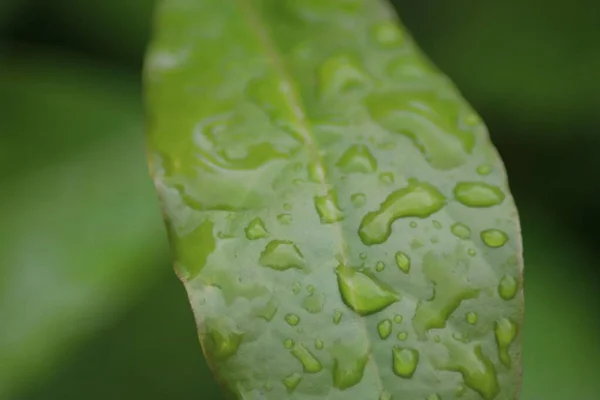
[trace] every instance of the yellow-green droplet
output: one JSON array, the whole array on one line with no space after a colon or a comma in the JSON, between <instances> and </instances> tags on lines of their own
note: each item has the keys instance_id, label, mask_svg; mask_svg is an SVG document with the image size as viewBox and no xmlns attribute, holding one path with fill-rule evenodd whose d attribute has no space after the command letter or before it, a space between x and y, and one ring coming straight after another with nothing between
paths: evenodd
<instances>
[{"instance_id":1,"label":"yellow-green droplet","mask_svg":"<svg viewBox=\"0 0 600 400\"><path fill-rule=\"evenodd\" d=\"M296 389L303 379L301 374L297 373L294 373L284 378L282 382L287 389L289 393L291 393Z\"/></svg>"},{"instance_id":2,"label":"yellow-green droplet","mask_svg":"<svg viewBox=\"0 0 600 400\"><path fill-rule=\"evenodd\" d=\"M466 206L471 207L489 207L501 204L504 200L505 196L501 189L496 186L481 182L461 182L456 185L454 189L454 195L457 200Z\"/></svg>"},{"instance_id":3,"label":"yellow-green droplet","mask_svg":"<svg viewBox=\"0 0 600 400\"><path fill-rule=\"evenodd\" d=\"M297 315L293 314L287 314L285 317L285 321L291 326L296 326L299 324L300 320L300 319Z\"/></svg>"},{"instance_id":4,"label":"yellow-green droplet","mask_svg":"<svg viewBox=\"0 0 600 400\"><path fill-rule=\"evenodd\" d=\"M518 282L513 276L509 275L504 275L500 280L498 288L498 292L501 298L507 301L513 299L516 295L518 288Z\"/></svg>"},{"instance_id":5,"label":"yellow-green droplet","mask_svg":"<svg viewBox=\"0 0 600 400\"><path fill-rule=\"evenodd\" d=\"M410 258L403 252L400 251L396 252L395 257L396 263L399 269L405 273L409 273L411 265L411 261Z\"/></svg>"},{"instance_id":6,"label":"yellow-green droplet","mask_svg":"<svg viewBox=\"0 0 600 400\"><path fill-rule=\"evenodd\" d=\"M498 354L501 361L503 365L510 369L511 366L511 360L509 352L510 345L512 344L516 337L517 333L517 324L506 318L502 318L495 322L495 334L496 340L498 347Z\"/></svg>"},{"instance_id":7,"label":"yellow-green droplet","mask_svg":"<svg viewBox=\"0 0 600 400\"><path fill-rule=\"evenodd\" d=\"M471 248L467 250L468 255L472 257L475 257L477 253L476 252L474 249Z\"/></svg>"},{"instance_id":8,"label":"yellow-green droplet","mask_svg":"<svg viewBox=\"0 0 600 400\"><path fill-rule=\"evenodd\" d=\"M339 340L334 343L331 350L331 354L334 360L332 372L333 386L341 390L345 390L358 384L362 380L367 362L369 361L368 353L354 346L350 347L343 344Z\"/></svg>"},{"instance_id":9,"label":"yellow-green droplet","mask_svg":"<svg viewBox=\"0 0 600 400\"><path fill-rule=\"evenodd\" d=\"M215 359L223 360L232 356L236 353L241 344L243 339L243 335L222 328L218 326L208 328L205 338L205 344Z\"/></svg>"},{"instance_id":10,"label":"yellow-green droplet","mask_svg":"<svg viewBox=\"0 0 600 400\"><path fill-rule=\"evenodd\" d=\"M290 349L294 346L295 342L291 339L286 339L284 342L284 347L288 349Z\"/></svg>"},{"instance_id":11,"label":"yellow-green droplet","mask_svg":"<svg viewBox=\"0 0 600 400\"><path fill-rule=\"evenodd\" d=\"M318 350L322 350L324 347L324 343L321 339L317 339L315 342L315 348Z\"/></svg>"},{"instance_id":12,"label":"yellow-green droplet","mask_svg":"<svg viewBox=\"0 0 600 400\"><path fill-rule=\"evenodd\" d=\"M257 217L251 221L245 229L246 238L250 240L255 240L263 238L268 237L268 231L267 231L263 221Z\"/></svg>"},{"instance_id":13,"label":"yellow-green droplet","mask_svg":"<svg viewBox=\"0 0 600 400\"><path fill-rule=\"evenodd\" d=\"M325 181L325 172L323 166L319 163L313 163L309 164L307 169L308 171L308 175L310 180L316 183L321 183Z\"/></svg>"},{"instance_id":14,"label":"yellow-green droplet","mask_svg":"<svg viewBox=\"0 0 600 400\"><path fill-rule=\"evenodd\" d=\"M340 311L336 311L334 312L333 321L335 325L336 323L336 325L340 323L343 316L343 313Z\"/></svg>"},{"instance_id":15,"label":"yellow-green droplet","mask_svg":"<svg viewBox=\"0 0 600 400\"><path fill-rule=\"evenodd\" d=\"M379 175L379 178L380 182L386 185L389 185L395 182L394 175L390 172L384 172Z\"/></svg>"},{"instance_id":16,"label":"yellow-green droplet","mask_svg":"<svg viewBox=\"0 0 600 400\"><path fill-rule=\"evenodd\" d=\"M508 237L506 233L500 230L494 229L489 229L481 232L481 238L485 244L489 247L494 248L498 248L504 246L508 240Z\"/></svg>"},{"instance_id":17,"label":"yellow-green droplet","mask_svg":"<svg viewBox=\"0 0 600 400\"><path fill-rule=\"evenodd\" d=\"M323 196L315 196L314 201L315 207L320 218L321 223L325 224L332 223L340 221L344 218L344 214L338 206L337 197L334 191L332 190L327 192L327 194Z\"/></svg>"},{"instance_id":18,"label":"yellow-green droplet","mask_svg":"<svg viewBox=\"0 0 600 400\"><path fill-rule=\"evenodd\" d=\"M377 329L380 339L384 340L388 338L391 334L392 330L392 324L391 320L387 319L380 321L377 326Z\"/></svg>"},{"instance_id":19,"label":"yellow-green droplet","mask_svg":"<svg viewBox=\"0 0 600 400\"><path fill-rule=\"evenodd\" d=\"M378 44L383 47L387 48L396 47L402 44L404 40L403 33L394 21L384 21L386 22L379 23L373 26L371 31L373 37Z\"/></svg>"},{"instance_id":20,"label":"yellow-green droplet","mask_svg":"<svg viewBox=\"0 0 600 400\"><path fill-rule=\"evenodd\" d=\"M364 206L366 202L366 195L362 193L356 193L351 195L351 201L354 206L354 207L359 208Z\"/></svg>"},{"instance_id":21,"label":"yellow-green droplet","mask_svg":"<svg viewBox=\"0 0 600 400\"><path fill-rule=\"evenodd\" d=\"M492 172L492 168L490 165L486 164L482 164L477 167L476 171L479 175L484 176L488 175Z\"/></svg>"},{"instance_id":22,"label":"yellow-green droplet","mask_svg":"<svg viewBox=\"0 0 600 400\"><path fill-rule=\"evenodd\" d=\"M303 269L305 266L304 258L300 251L293 242L285 240L273 240L266 245L265 249L261 252L259 260L260 265L280 271L284 271L292 268L299 269Z\"/></svg>"},{"instance_id":23,"label":"yellow-green droplet","mask_svg":"<svg viewBox=\"0 0 600 400\"><path fill-rule=\"evenodd\" d=\"M451 360L451 364L445 369L461 373L465 385L479 394L484 400L494 400L497 396L500 390L497 377L497 373L494 365L489 358L484 355L480 344L471 349L466 345L462 345L449 348Z\"/></svg>"},{"instance_id":24,"label":"yellow-green droplet","mask_svg":"<svg viewBox=\"0 0 600 400\"><path fill-rule=\"evenodd\" d=\"M376 264L375 269L377 272L381 272L385 269L385 265L382 261L378 261Z\"/></svg>"},{"instance_id":25,"label":"yellow-green droplet","mask_svg":"<svg viewBox=\"0 0 600 400\"><path fill-rule=\"evenodd\" d=\"M398 324L402 323L403 319L403 316L399 314L396 314L394 317L394 321L397 325Z\"/></svg>"},{"instance_id":26,"label":"yellow-green droplet","mask_svg":"<svg viewBox=\"0 0 600 400\"><path fill-rule=\"evenodd\" d=\"M434 187L427 183L411 180L407 187L392 192L380 206L378 210L367 213L360 224L359 231L359 235L363 243L367 245L372 245L384 243L390 236L393 222L400 218L409 217L414 217L425 218L438 211L444 206L445 200L442 194Z\"/></svg>"},{"instance_id":27,"label":"yellow-green droplet","mask_svg":"<svg viewBox=\"0 0 600 400\"><path fill-rule=\"evenodd\" d=\"M393 349L393 372L398 376L402 378L411 378L415 372L418 365L419 359L419 354L417 350L410 348L404 348L396 345Z\"/></svg>"},{"instance_id":28,"label":"yellow-green droplet","mask_svg":"<svg viewBox=\"0 0 600 400\"><path fill-rule=\"evenodd\" d=\"M386 308L400 299L400 296L389 287L376 279L354 269L348 266L340 265L336 269L338 285L340 293L345 304L358 314L363 315L370 315Z\"/></svg>"},{"instance_id":29,"label":"yellow-green droplet","mask_svg":"<svg viewBox=\"0 0 600 400\"><path fill-rule=\"evenodd\" d=\"M471 232L470 228L467 226L461 223L457 222L458 223L454 223L451 227L451 231L453 235L461 239L466 240L470 238Z\"/></svg>"},{"instance_id":30,"label":"yellow-green droplet","mask_svg":"<svg viewBox=\"0 0 600 400\"><path fill-rule=\"evenodd\" d=\"M377 169L377 161L367 146L358 144L352 146L345 151L335 165L342 171L346 173L374 173Z\"/></svg>"},{"instance_id":31,"label":"yellow-green droplet","mask_svg":"<svg viewBox=\"0 0 600 400\"><path fill-rule=\"evenodd\" d=\"M408 337L408 333L406 332L399 332L397 335L397 339L401 341L405 341Z\"/></svg>"},{"instance_id":32,"label":"yellow-green droplet","mask_svg":"<svg viewBox=\"0 0 600 400\"><path fill-rule=\"evenodd\" d=\"M291 352L293 356L301 362L303 369L305 373L319 373L322 369L322 365L316 357L307 349L304 346L297 344Z\"/></svg>"},{"instance_id":33,"label":"yellow-green droplet","mask_svg":"<svg viewBox=\"0 0 600 400\"><path fill-rule=\"evenodd\" d=\"M465 318L468 323L472 325L476 324L478 320L478 317L476 313L472 312L468 312L467 314L466 312Z\"/></svg>"}]
</instances>

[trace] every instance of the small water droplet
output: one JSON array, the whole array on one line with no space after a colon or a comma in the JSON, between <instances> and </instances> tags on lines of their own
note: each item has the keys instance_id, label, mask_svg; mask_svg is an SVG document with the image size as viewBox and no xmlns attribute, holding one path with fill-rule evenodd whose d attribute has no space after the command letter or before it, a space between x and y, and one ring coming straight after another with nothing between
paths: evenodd
<instances>
[{"instance_id":1,"label":"small water droplet","mask_svg":"<svg viewBox=\"0 0 600 400\"><path fill-rule=\"evenodd\" d=\"M359 254L359 258L363 260L365 260L367 258L367 254L366 252L362 252Z\"/></svg>"},{"instance_id":2,"label":"small water droplet","mask_svg":"<svg viewBox=\"0 0 600 400\"><path fill-rule=\"evenodd\" d=\"M400 251L396 252L395 257L396 263L399 269L405 273L409 273L411 265L411 261L409 257L403 252Z\"/></svg>"},{"instance_id":3,"label":"small water droplet","mask_svg":"<svg viewBox=\"0 0 600 400\"><path fill-rule=\"evenodd\" d=\"M334 312L333 321L335 325L336 323L336 325L340 323L343 316L343 313L340 311L336 311Z\"/></svg>"},{"instance_id":4,"label":"small water droplet","mask_svg":"<svg viewBox=\"0 0 600 400\"><path fill-rule=\"evenodd\" d=\"M508 237L506 233L500 230L494 229L489 229L481 232L481 238L485 244L489 247L494 248L498 248L504 246L508 240Z\"/></svg>"},{"instance_id":5,"label":"small water droplet","mask_svg":"<svg viewBox=\"0 0 600 400\"><path fill-rule=\"evenodd\" d=\"M482 164L477 167L476 171L479 175L484 176L488 175L492 172L492 168L490 165L486 164Z\"/></svg>"},{"instance_id":6,"label":"small water droplet","mask_svg":"<svg viewBox=\"0 0 600 400\"><path fill-rule=\"evenodd\" d=\"M391 334L392 330L392 324L391 320L387 319L380 321L377 326L377 329L380 339L384 340L388 338Z\"/></svg>"},{"instance_id":7,"label":"small water droplet","mask_svg":"<svg viewBox=\"0 0 600 400\"><path fill-rule=\"evenodd\" d=\"M278 305L277 301L273 298L271 298L267 303L265 306L258 310L258 311L256 315L261 318L268 322L272 321L278 309Z\"/></svg>"},{"instance_id":8,"label":"small water droplet","mask_svg":"<svg viewBox=\"0 0 600 400\"><path fill-rule=\"evenodd\" d=\"M315 348L318 350L322 350L324 347L324 343L321 339L317 339L315 342Z\"/></svg>"},{"instance_id":9,"label":"small water droplet","mask_svg":"<svg viewBox=\"0 0 600 400\"><path fill-rule=\"evenodd\" d=\"M295 343L291 338L290 340L289 338L284 341L284 347L288 349L291 349L295 344Z\"/></svg>"},{"instance_id":10,"label":"small water droplet","mask_svg":"<svg viewBox=\"0 0 600 400\"><path fill-rule=\"evenodd\" d=\"M434 228L440 230L438 229L442 229L442 225L439 221L435 220L433 220L432 224Z\"/></svg>"},{"instance_id":11,"label":"small water droplet","mask_svg":"<svg viewBox=\"0 0 600 400\"><path fill-rule=\"evenodd\" d=\"M351 195L351 201L354 206L354 207L359 208L363 207L365 205L366 201L366 195L362 193L356 193Z\"/></svg>"},{"instance_id":12,"label":"small water droplet","mask_svg":"<svg viewBox=\"0 0 600 400\"><path fill-rule=\"evenodd\" d=\"M291 214L283 213L285 214L280 214L277 216L277 220L280 224L285 225L290 225L292 222L292 216Z\"/></svg>"},{"instance_id":13,"label":"small water droplet","mask_svg":"<svg viewBox=\"0 0 600 400\"><path fill-rule=\"evenodd\" d=\"M417 222L413 221L412 220L409 224L410 227L413 228L413 229L418 227L418 226Z\"/></svg>"},{"instance_id":14,"label":"small water droplet","mask_svg":"<svg viewBox=\"0 0 600 400\"><path fill-rule=\"evenodd\" d=\"M345 151L335 164L342 172L349 173L374 173L377 169L377 161L367 146L358 144L352 146Z\"/></svg>"},{"instance_id":15,"label":"small water droplet","mask_svg":"<svg viewBox=\"0 0 600 400\"><path fill-rule=\"evenodd\" d=\"M385 265L382 261L378 261L376 264L375 269L377 272L381 272L385 269Z\"/></svg>"},{"instance_id":16,"label":"small water droplet","mask_svg":"<svg viewBox=\"0 0 600 400\"><path fill-rule=\"evenodd\" d=\"M260 255L259 262L260 265L280 271L284 271L292 268L301 269L305 268L304 258L300 251L293 242L284 240L274 240L269 242Z\"/></svg>"},{"instance_id":17,"label":"small water droplet","mask_svg":"<svg viewBox=\"0 0 600 400\"><path fill-rule=\"evenodd\" d=\"M321 294L314 293L309 296L305 298L302 305L304 309L308 312L312 314L316 314L322 311L324 303L325 296Z\"/></svg>"},{"instance_id":18,"label":"small water droplet","mask_svg":"<svg viewBox=\"0 0 600 400\"><path fill-rule=\"evenodd\" d=\"M507 301L513 299L516 295L518 288L518 282L513 276L509 275L504 275L501 279L498 288L498 292L501 298Z\"/></svg>"},{"instance_id":19,"label":"small water droplet","mask_svg":"<svg viewBox=\"0 0 600 400\"><path fill-rule=\"evenodd\" d=\"M467 226L461 223L457 222L458 223L454 223L451 227L451 231L453 235L461 239L466 240L470 238L471 232L470 228Z\"/></svg>"},{"instance_id":20,"label":"small water droplet","mask_svg":"<svg viewBox=\"0 0 600 400\"><path fill-rule=\"evenodd\" d=\"M400 46L404 41L404 36L402 32L399 28L394 21L386 21L377 24L372 27L371 33L375 41L381 46L385 48L388 48Z\"/></svg>"},{"instance_id":21,"label":"small water droplet","mask_svg":"<svg viewBox=\"0 0 600 400\"><path fill-rule=\"evenodd\" d=\"M408 333L406 332L399 332L397 335L397 339L401 341L405 341L408 337Z\"/></svg>"},{"instance_id":22,"label":"small water droplet","mask_svg":"<svg viewBox=\"0 0 600 400\"><path fill-rule=\"evenodd\" d=\"M417 238L415 238L411 241L410 246L412 250L417 250L423 247L424 247L424 243L419 239Z\"/></svg>"},{"instance_id":23,"label":"small water droplet","mask_svg":"<svg viewBox=\"0 0 600 400\"><path fill-rule=\"evenodd\" d=\"M300 320L300 319L297 315L293 314L287 314L285 317L285 321L291 326L296 326L299 324Z\"/></svg>"},{"instance_id":24,"label":"small water droplet","mask_svg":"<svg viewBox=\"0 0 600 400\"><path fill-rule=\"evenodd\" d=\"M403 316L399 314L396 314L394 317L394 321L397 325L398 324L402 323L403 319Z\"/></svg>"},{"instance_id":25,"label":"small water droplet","mask_svg":"<svg viewBox=\"0 0 600 400\"><path fill-rule=\"evenodd\" d=\"M391 236L391 229L393 222L400 218L407 217L414 217L425 218L441 209L445 205L445 200L442 194L435 188L427 183L411 180L407 187L392 192L380 206L378 210L367 213L360 224L359 231L359 235L363 243L367 245L372 245L384 243Z\"/></svg>"},{"instance_id":26,"label":"small water droplet","mask_svg":"<svg viewBox=\"0 0 600 400\"><path fill-rule=\"evenodd\" d=\"M257 217L251 221L245 229L245 233L248 240L255 240L268 237L268 231L267 231L263 221Z\"/></svg>"},{"instance_id":27,"label":"small water droplet","mask_svg":"<svg viewBox=\"0 0 600 400\"><path fill-rule=\"evenodd\" d=\"M236 353L241 344L244 336L219 326L211 326L207 331L204 342L211 353L216 359L223 360L232 356Z\"/></svg>"},{"instance_id":28,"label":"small water droplet","mask_svg":"<svg viewBox=\"0 0 600 400\"><path fill-rule=\"evenodd\" d=\"M454 189L454 195L457 200L464 205L470 207L490 207L501 204L504 200L505 196L501 189L496 186L481 182L461 182L456 185Z\"/></svg>"},{"instance_id":29,"label":"small water droplet","mask_svg":"<svg viewBox=\"0 0 600 400\"><path fill-rule=\"evenodd\" d=\"M472 257L475 257L477 253L476 252L474 249L471 248L467 250L468 255Z\"/></svg>"},{"instance_id":30,"label":"small water droplet","mask_svg":"<svg viewBox=\"0 0 600 400\"><path fill-rule=\"evenodd\" d=\"M394 183L395 180L394 177L393 173L389 172L384 172L379 175L379 181L384 184L386 185L390 185Z\"/></svg>"},{"instance_id":31,"label":"small water droplet","mask_svg":"<svg viewBox=\"0 0 600 400\"><path fill-rule=\"evenodd\" d=\"M301 374L297 373L293 373L285 378L282 381L284 385L291 394L295 389L296 389L303 379Z\"/></svg>"},{"instance_id":32,"label":"small water droplet","mask_svg":"<svg viewBox=\"0 0 600 400\"><path fill-rule=\"evenodd\" d=\"M476 313L472 312L468 312L467 314L466 312L465 318L468 323L472 325L476 324L478 320L478 316Z\"/></svg>"},{"instance_id":33,"label":"small water droplet","mask_svg":"<svg viewBox=\"0 0 600 400\"><path fill-rule=\"evenodd\" d=\"M434 342L439 343L441 342L441 338L440 336L436 334L433 338Z\"/></svg>"},{"instance_id":34,"label":"small water droplet","mask_svg":"<svg viewBox=\"0 0 600 400\"><path fill-rule=\"evenodd\" d=\"M433 236L430 240L431 243L434 244L438 243L439 242L439 238L437 236Z\"/></svg>"},{"instance_id":35,"label":"small water droplet","mask_svg":"<svg viewBox=\"0 0 600 400\"><path fill-rule=\"evenodd\" d=\"M307 288L307 292L311 294L313 294L315 290L315 289L314 285L308 285Z\"/></svg>"},{"instance_id":36,"label":"small water droplet","mask_svg":"<svg viewBox=\"0 0 600 400\"><path fill-rule=\"evenodd\" d=\"M346 93L362 86L370 80L358 63L349 57L345 56L334 56L324 62L319 71L319 89L322 96L332 96L341 93Z\"/></svg>"},{"instance_id":37,"label":"small water droplet","mask_svg":"<svg viewBox=\"0 0 600 400\"><path fill-rule=\"evenodd\" d=\"M299 294L302 288L302 285L297 281L296 281L293 283L292 290L295 295Z\"/></svg>"},{"instance_id":38,"label":"small water droplet","mask_svg":"<svg viewBox=\"0 0 600 400\"><path fill-rule=\"evenodd\" d=\"M303 369L305 373L319 373L322 369L322 365L318 359L307 349L304 346L297 344L291 352L293 356L301 362Z\"/></svg>"},{"instance_id":39,"label":"small water droplet","mask_svg":"<svg viewBox=\"0 0 600 400\"><path fill-rule=\"evenodd\" d=\"M510 320L511 319L502 318L495 322L495 334L496 340L498 347L498 351L499 357L502 363L505 367L510 368L511 366L511 360L509 352L510 345L512 344L516 337L517 333L517 324Z\"/></svg>"},{"instance_id":40,"label":"small water droplet","mask_svg":"<svg viewBox=\"0 0 600 400\"><path fill-rule=\"evenodd\" d=\"M346 266L340 264L336 269L338 284L340 293L345 304L358 314L363 315L369 315L385 309L390 305L400 300L400 296L396 293L391 288L367 274Z\"/></svg>"},{"instance_id":41,"label":"small water droplet","mask_svg":"<svg viewBox=\"0 0 600 400\"><path fill-rule=\"evenodd\" d=\"M393 399L392 394L386 391L383 391L380 395L379 400L391 400Z\"/></svg>"},{"instance_id":42,"label":"small water droplet","mask_svg":"<svg viewBox=\"0 0 600 400\"><path fill-rule=\"evenodd\" d=\"M271 383L272 382L265 382L265 384L263 386L264 391L268 392L272 391L273 387Z\"/></svg>"},{"instance_id":43,"label":"small water droplet","mask_svg":"<svg viewBox=\"0 0 600 400\"><path fill-rule=\"evenodd\" d=\"M323 196L316 196L314 199L314 204L318 214L320 218L321 223L326 224L341 221L344 217L343 213L338 206L337 197L334 191L332 190L327 192L327 194Z\"/></svg>"},{"instance_id":44,"label":"small water droplet","mask_svg":"<svg viewBox=\"0 0 600 400\"><path fill-rule=\"evenodd\" d=\"M396 345L393 349L393 372L398 376L404 378L411 378L415 372L418 365L419 359L419 354L417 350L409 348L404 348Z\"/></svg>"},{"instance_id":45,"label":"small water droplet","mask_svg":"<svg viewBox=\"0 0 600 400\"><path fill-rule=\"evenodd\" d=\"M289 203L285 203L283 206L284 210L288 211L292 210L292 205Z\"/></svg>"}]
</instances>

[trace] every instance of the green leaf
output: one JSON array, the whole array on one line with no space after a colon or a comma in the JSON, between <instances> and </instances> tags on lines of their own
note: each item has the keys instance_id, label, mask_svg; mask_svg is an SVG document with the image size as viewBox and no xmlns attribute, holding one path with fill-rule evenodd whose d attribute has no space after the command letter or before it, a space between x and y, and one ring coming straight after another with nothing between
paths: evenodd
<instances>
[{"instance_id":1,"label":"green leaf","mask_svg":"<svg viewBox=\"0 0 600 400\"><path fill-rule=\"evenodd\" d=\"M166 258L167 253L156 201L153 197L142 150L141 108L137 103L137 92L124 75L114 74L115 79L106 79L108 68L76 67L78 60L54 54L50 56L17 56L0 66L0 126L2 145L0 158L2 190L0 201L0 318L3 328L0 333L0 398L10 398L37 376L43 376L78 347L85 338L108 322L160 274L160 269L152 268L157 258Z\"/></svg>"},{"instance_id":2,"label":"green leaf","mask_svg":"<svg viewBox=\"0 0 600 400\"><path fill-rule=\"evenodd\" d=\"M178 274L186 286L208 362L231 397L242 399L328 399L455 398L511 400L518 398L521 371L520 342L522 317L521 244L518 220L502 164L482 123L453 86L420 53L409 35L383 3L363 0L241 0L226 2L167 0L158 9L157 33L146 61L147 98L150 114L148 139L150 166L163 207ZM477 323L467 322L468 313L477 313Z\"/></svg>"}]
</instances>

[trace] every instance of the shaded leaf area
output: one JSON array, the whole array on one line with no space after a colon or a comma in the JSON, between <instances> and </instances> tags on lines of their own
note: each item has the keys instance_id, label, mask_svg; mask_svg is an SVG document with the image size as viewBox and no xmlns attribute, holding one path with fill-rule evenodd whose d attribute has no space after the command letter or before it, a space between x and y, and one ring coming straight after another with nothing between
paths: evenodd
<instances>
[{"instance_id":1,"label":"shaded leaf area","mask_svg":"<svg viewBox=\"0 0 600 400\"><path fill-rule=\"evenodd\" d=\"M158 11L157 33L145 65L148 92L150 163L167 221L176 270L186 286L208 362L231 397L243 399L442 398L515 399L519 392L522 303L520 231L502 164L490 141L485 127L450 82L431 65L383 3L363 1L239 1L220 3L173 0L163 2Z\"/></svg>"},{"instance_id":2,"label":"shaded leaf area","mask_svg":"<svg viewBox=\"0 0 600 400\"><path fill-rule=\"evenodd\" d=\"M110 95L110 82L130 79L114 73L111 79L102 81L106 69L66 68L59 63L52 65L46 58L12 54L11 60L0 64L0 100L1 159L3 186L0 204L0 318L3 327L0 331L0 398L8 398L35 375L46 373L61 359L77 349L77 345L92 332L113 320L114 316L129 301L139 295L161 270L156 267L156 258L165 257L164 236L143 157L139 106L135 99L135 85L124 85Z\"/></svg>"}]
</instances>

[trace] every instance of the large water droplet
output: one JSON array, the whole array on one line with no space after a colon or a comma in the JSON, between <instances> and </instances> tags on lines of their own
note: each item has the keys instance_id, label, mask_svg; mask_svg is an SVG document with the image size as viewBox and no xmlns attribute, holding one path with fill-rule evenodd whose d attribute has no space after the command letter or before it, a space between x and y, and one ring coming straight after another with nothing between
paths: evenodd
<instances>
[{"instance_id":1,"label":"large water droplet","mask_svg":"<svg viewBox=\"0 0 600 400\"><path fill-rule=\"evenodd\" d=\"M466 206L479 208L484 207L489 207L501 204L504 200L505 196L501 189L496 186L481 182L459 182L454 189L454 195L457 200Z\"/></svg>"},{"instance_id":2,"label":"large water droplet","mask_svg":"<svg viewBox=\"0 0 600 400\"><path fill-rule=\"evenodd\" d=\"M337 162L336 165L340 170L346 173L371 173L377 171L377 162L368 147L364 145L356 144L347 149L342 155Z\"/></svg>"},{"instance_id":3,"label":"large water droplet","mask_svg":"<svg viewBox=\"0 0 600 400\"><path fill-rule=\"evenodd\" d=\"M208 328L204 338L204 342L212 357L221 360L223 360L232 356L236 353L243 340L243 335L224 328L224 327L215 325Z\"/></svg>"},{"instance_id":4,"label":"large water droplet","mask_svg":"<svg viewBox=\"0 0 600 400\"><path fill-rule=\"evenodd\" d=\"M351 195L351 201L354 206L354 207L359 208L364 206L366 202L366 195L362 193L356 193Z\"/></svg>"},{"instance_id":5,"label":"large water droplet","mask_svg":"<svg viewBox=\"0 0 600 400\"><path fill-rule=\"evenodd\" d=\"M396 345L393 349L393 372L398 376L404 378L411 378L414 374L418 365L419 361L419 354L417 350L410 348L404 348Z\"/></svg>"},{"instance_id":6,"label":"large water droplet","mask_svg":"<svg viewBox=\"0 0 600 400\"><path fill-rule=\"evenodd\" d=\"M499 357L503 365L510 369L511 366L511 360L509 352L510 345L512 344L516 337L518 328L516 323L506 318L502 318L495 322L495 334L496 340L498 347L498 351Z\"/></svg>"},{"instance_id":7,"label":"large water droplet","mask_svg":"<svg viewBox=\"0 0 600 400\"><path fill-rule=\"evenodd\" d=\"M454 223L451 227L451 230L452 234L461 239L466 240L470 238L471 232L470 228L467 226L461 223L457 222L458 223Z\"/></svg>"},{"instance_id":8,"label":"large water droplet","mask_svg":"<svg viewBox=\"0 0 600 400\"><path fill-rule=\"evenodd\" d=\"M414 217L425 218L438 211L444 206L445 200L442 194L434 187L427 183L411 180L407 187L392 192L380 206L379 210L367 213L361 223L359 229L359 235L363 243L367 245L372 245L384 243L388 239L391 234L391 227L393 222L400 218L407 217Z\"/></svg>"},{"instance_id":9,"label":"large water droplet","mask_svg":"<svg viewBox=\"0 0 600 400\"><path fill-rule=\"evenodd\" d=\"M508 240L508 237L506 233L500 230L494 229L488 229L490 230L485 230L481 232L481 238L485 244L489 247L494 248L498 248L504 246Z\"/></svg>"},{"instance_id":10,"label":"large water droplet","mask_svg":"<svg viewBox=\"0 0 600 400\"><path fill-rule=\"evenodd\" d=\"M304 372L309 373L319 373L322 369L322 365L318 359L307 349L303 345L297 344L291 352L294 357L298 359L301 363L303 367Z\"/></svg>"},{"instance_id":11,"label":"large water droplet","mask_svg":"<svg viewBox=\"0 0 600 400\"><path fill-rule=\"evenodd\" d=\"M377 312L400 300L400 296L389 287L376 279L354 269L354 268L341 265L336 268L338 284L341 295L343 300L347 306L360 315L369 315Z\"/></svg>"},{"instance_id":12,"label":"large water droplet","mask_svg":"<svg viewBox=\"0 0 600 400\"><path fill-rule=\"evenodd\" d=\"M267 231L263 221L257 217L251 221L245 229L245 233L248 240L255 240L268 237L268 231Z\"/></svg>"},{"instance_id":13,"label":"large water droplet","mask_svg":"<svg viewBox=\"0 0 600 400\"><path fill-rule=\"evenodd\" d=\"M297 373L294 373L284 378L282 382L287 389L289 393L291 393L296 389L303 379L301 374Z\"/></svg>"},{"instance_id":14,"label":"large water droplet","mask_svg":"<svg viewBox=\"0 0 600 400\"><path fill-rule=\"evenodd\" d=\"M338 206L337 197L334 191L332 190L327 192L327 194L323 196L316 196L314 199L314 203L321 222L325 224L341 221L344 217L343 213Z\"/></svg>"},{"instance_id":15,"label":"large water droplet","mask_svg":"<svg viewBox=\"0 0 600 400\"><path fill-rule=\"evenodd\" d=\"M174 248L175 264L175 268L180 278L184 280L190 280L197 276L203 269L210 255L216 249L216 242L213 232L214 224L211 220L206 220L190 233L184 236L178 236L171 241ZM169 236L173 236L177 235L173 229L169 229Z\"/></svg>"},{"instance_id":16,"label":"large water droplet","mask_svg":"<svg viewBox=\"0 0 600 400\"><path fill-rule=\"evenodd\" d=\"M507 301L513 299L516 295L518 288L518 282L513 276L509 275L504 275L500 280L498 288L498 292L501 298Z\"/></svg>"},{"instance_id":17,"label":"large water droplet","mask_svg":"<svg viewBox=\"0 0 600 400\"><path fill-rule=\"evenodd\" d=\"M347 346L343 344L339 340L334 343L331 350L331 354L334 360L332 374L334 387L344 390L354 386L362 380L365 368L368 361L368 354L362 347L357 345L353 346Z\"/></svg>"},{"instance_id":18,"label":"large water droplet","mask_svg":"<svg viewBox=\"0 0 600 400\"><path fill-rule=\"evenodd\" d=\"M261 254L259 260L260 265L274 269L274 270L283 271L293 268L298 269L303 269L305 266L304 258L300 251L293 242L285 240L274 240L269 242Z\"/></svg>"},{"instance_id":19,"label":"large water droplet","mask_svg":"<svg viewBox=\"0 0 600 400\"><path fill-rule=\"evenodd\" d=\"M411 261L410 258L403 252L400 251L396 252L395 257L396 263L399 269L405 273L409 273L411 265Z\"/></svg>"},{"instance_id":20,"label":"large water droplet","mask_svg":"<svg viewBox=\"0 0 600 400\"><path fill-rule=\"evenodd\" d=\"M377 326L377 329L380 339L384 340L388 338L391 334L392 330L392 322L389 318L384 320L380 321Z\"/></svg>"},{"instance_id":21,"label":"large water droplet","mask_svg":"<svg viewBox=\"0 0 600 400\"><path fill-rule=\"evenodd\" d=\"M322 96L331 96L348 92L354 89L359 88L370 80L358 63L349 57L345 56L334 56L324 62L319 71L319 88Z\"/></svg>"},{"instance_id":22,"label":"large water droplet","mask_svg":"<svg viewBox=\"0 0 600 400\"><path fill-rule=\"evenodd\" d=\"M297 315L293 314L287 314L285 317L285 321L291 326L296 326L299 324L300 320L300 319Z\"/></svg>"},{"instance_id":23,"label":"large water droplet","mask_svg":"<svg viewBox=\"0 0 600 400\"><path fill-rule=\"evenodd\" d=\"M494 400L500 390L494 365L483 353L481 345L477 345L471 350L467 350L469 347L459 347L455 345L449 347L451 363L445 369L461 373L465 385L480 394L486 400Z\"/></svg>"},{"instance_id":24,"label":"large water droplet","mask_svg":"<svg viewBox=\"0 0 600 400\"><path fill-rule=\"evenodd\" d=\"M378 44L382 47L387 48L391 48L399 46L404 42L404 35L400 29L394 21L386 21L377 24L372 27L371 32L373 37Z\"/></svg>"}]
</instances>

